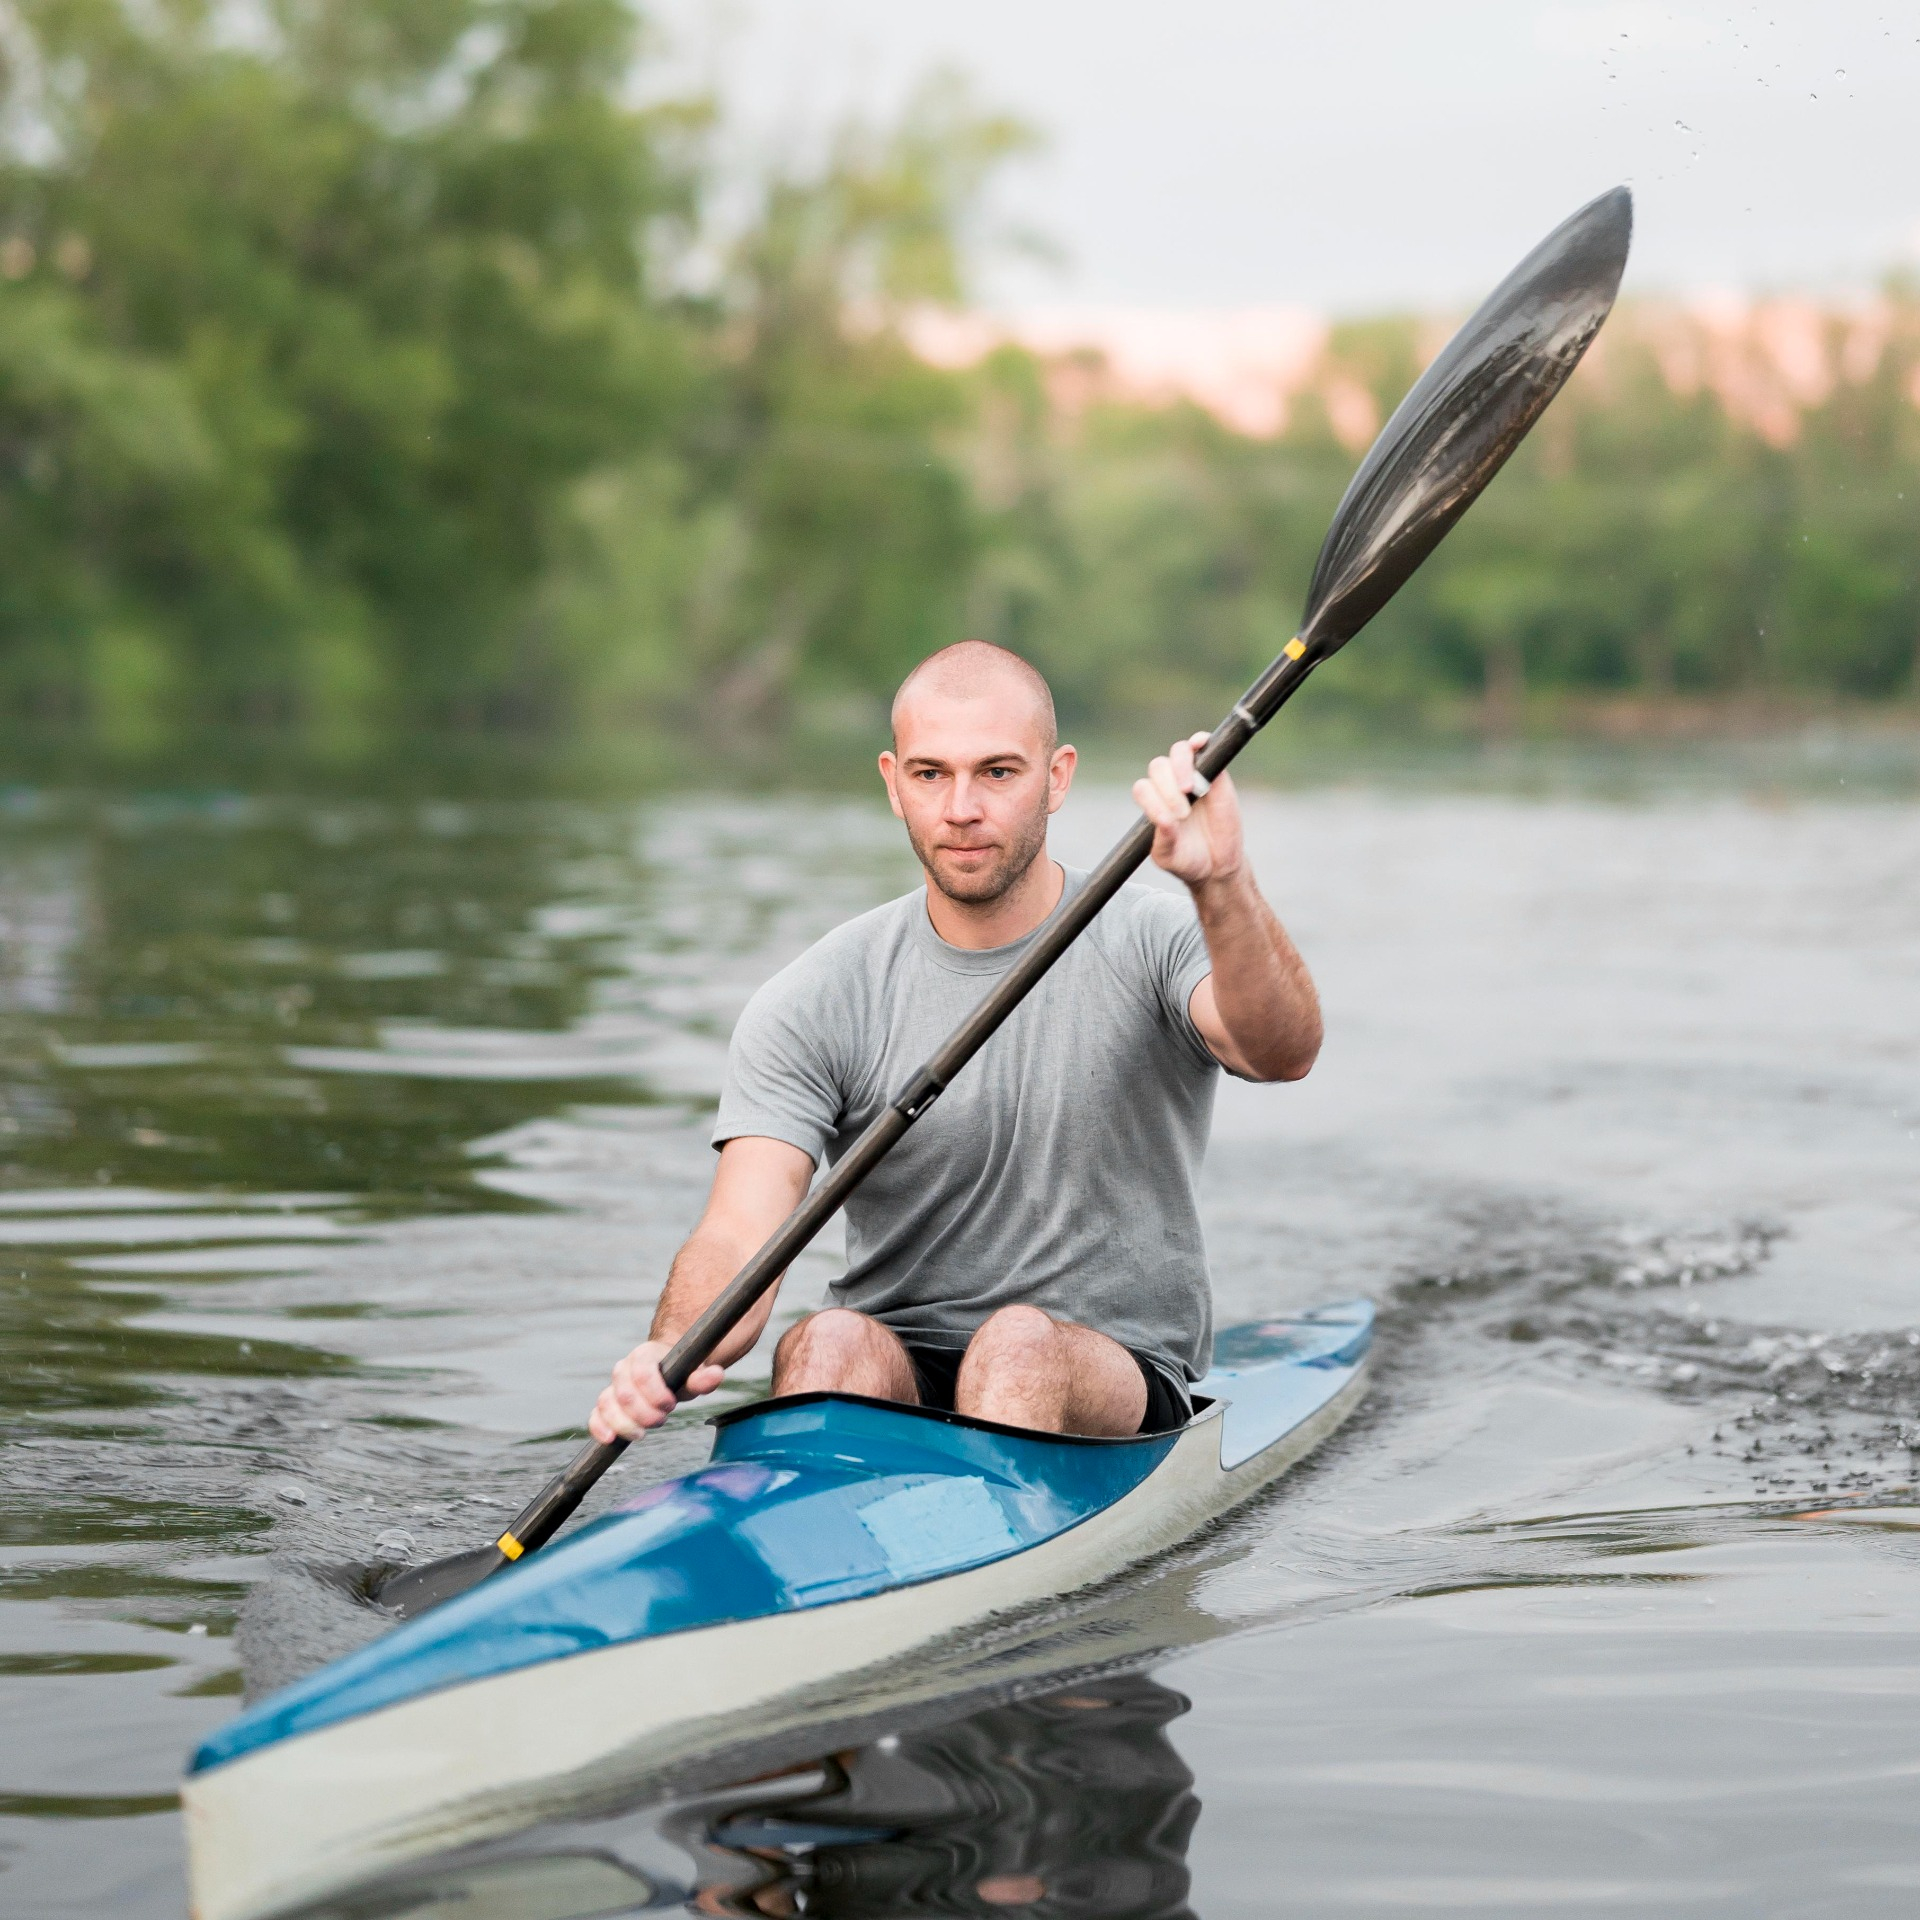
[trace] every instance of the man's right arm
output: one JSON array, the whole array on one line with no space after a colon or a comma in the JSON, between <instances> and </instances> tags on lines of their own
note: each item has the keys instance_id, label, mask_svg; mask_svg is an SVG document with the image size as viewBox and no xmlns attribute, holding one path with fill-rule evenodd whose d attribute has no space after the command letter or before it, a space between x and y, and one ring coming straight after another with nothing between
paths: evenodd
<instances>
[{"instance_id":1,"label":"man's right arm","mask_svg":"<svg viewBox=\"0 0 1920 1920\"><path fill-rule=\"evenodd\" d=\"M814 1162L801 1149L765 1136L741 1136L724 1143L702 1220L675 1258L647 1340L618 1364L588 1423L593 1437L604 1444L617 1436L636 1439L642 1430L662 1424L678 1402L661 1375L660 1364L672 1345L796 1207L810 1186ZM750 1351L766 1325L778 1286L777 1281L716 1349L713 1361L696 1371L688 1383L689 1398L710 1392L720 1384L725 1366Z\"/></svg>"}]
</instances>

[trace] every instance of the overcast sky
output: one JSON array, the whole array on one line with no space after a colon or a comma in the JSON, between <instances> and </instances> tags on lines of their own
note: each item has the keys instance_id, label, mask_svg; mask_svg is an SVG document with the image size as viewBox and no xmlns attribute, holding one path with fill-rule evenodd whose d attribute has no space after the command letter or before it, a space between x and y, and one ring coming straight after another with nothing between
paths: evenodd
<instances>
[{"instance_id":1,"label":"overcast sky","mask_svg":"<svg viewBox=\"0 0 1920 1920\"><path fill-rule=\"evenodd\" d=\"M1078 303L1185 308L1299 304L1335 311L1456 302L1482 292L1557 218L1622 179L1636 189L1639 225L1631 283L1644 290L1855 286L1920 257L1920 0L1781 0L1769 5L1550 4L1529 0L653 0L686 76L719 79L737 156L790 151L850 108L883 113L933 66L963 68L989 102L1019 111L1050 136L1049 152L1010 175L1002 205L1064 247L1064 269L1001 264L982 289L999 306Z\"/></svg>"}]
</instances>

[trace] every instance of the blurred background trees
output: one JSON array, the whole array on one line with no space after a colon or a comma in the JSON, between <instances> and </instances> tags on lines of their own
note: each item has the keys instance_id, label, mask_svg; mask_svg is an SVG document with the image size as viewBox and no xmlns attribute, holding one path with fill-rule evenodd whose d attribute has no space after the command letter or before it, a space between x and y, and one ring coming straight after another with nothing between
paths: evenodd
<instances>
[{"instance_id":1,"label":"blurred background trees","mask_svg":"<svg viewBox=\"0 0 1920 1920\"><path fill-rule=\"evenodd\" d=\"M635 23L618 0L294 0L243 13L188 1L24 0L6 33L8 161L0 187L0 657L13 701L55 712L76 704L128 731L194 713L349 729L391 711L535 713L549 700L523 625L529 598L553 568L571 484L672 430L694 379L684 332L651 269L658 228L695 216L686 111L638 111L622 103Z\"/></svg>"},{"instance_id":2,"label":"blurred background trees","mask_svg":"<svg viewBox=\"0 0 1920 1920\"><path fill-rule=\"evenodd\" d=\"M766 742L809 714L870 716L907 664L966 631L1005 640L1046 668L1078 724L1193 719L1245 680L1291 633L1320 536L1354 460L1353 405L1384 419L1439 336L1409 317L1334 328L1321 379L1270 438L1236 433L1194 406L1124 403L1011 345L961 369L932 366L908 345L914 310L964 302L984 188L1032 136L946 78L928 84L895 127L848 129L815 165L765 179L747 219L713 220L705 101L647 102L645 25L622 0L0 0L0 707L10 719L67 722L120 752L154 752L212 723L284 732L347 752L381 750L401 728L644 728ZM1671 342L1625 313L1540 433L1329 685L1333 699L1414 711L1469 707L1497 728L1573 699L1911 699L1920 616L1920 297L1891 287L1875 352L1778 430L1673 372Z\"/></svg>"}]
</instances>

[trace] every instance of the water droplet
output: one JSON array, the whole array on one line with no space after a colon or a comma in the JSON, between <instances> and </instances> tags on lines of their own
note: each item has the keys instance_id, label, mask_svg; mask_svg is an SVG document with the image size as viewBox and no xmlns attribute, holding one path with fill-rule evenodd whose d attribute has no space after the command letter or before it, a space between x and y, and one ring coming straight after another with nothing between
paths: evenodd
<instances>
[{"instance_id":1,"label":"water droplet","mask_svg":"<svg viewBox=\"0 0 1920 1920\"><path fill-rule=\"evenodd\" d=\"M373 1544L376 1552L387 1558L402 1561L410 1559L415 1551L415 1542L413 1536L403 1529L384 1530L375 1537Z\"/></svg>"},{"instance_id":2,"label":"water droplet","mask_svg":"<svg viewBox=\"0 0 1920 1920\"><path fill-rule=\"evenodd\" d=\"M310 1495L302 1488L291 1484L280 1487L277 1491L280 1499L290 1504L303 1507L310 1504Z\"/></svg>"}]
</instances>

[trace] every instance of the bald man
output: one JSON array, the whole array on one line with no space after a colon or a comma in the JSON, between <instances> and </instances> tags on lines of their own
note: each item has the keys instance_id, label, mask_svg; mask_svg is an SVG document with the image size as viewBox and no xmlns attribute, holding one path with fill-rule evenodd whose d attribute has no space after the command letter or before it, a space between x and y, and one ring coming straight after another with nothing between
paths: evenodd
<instances>
[{"instance_id":1,"label":"bald man","mask_svg":"<svg viewBox=\"0 0 1920 1920\"><path fill-rule=\"evenodd\" d=\"M774 1392L830 1390L930 1406L1014 1426L1103 1436L1169 1430L1190 1416L1189 1386L1209 1364L1210 1292L1195 1189L1220 1070L1254 1081L1297 1081L1314 1064L1322 1034L1317 998L1306 968L1246 866L1236 792L1226 776L1192 799L1200 734L1153 761L1132 794L1156 829L1152 856L1188 893L1125 886L847 1204L847 1270L832 1286L834 1305L795 1323L775 1349ZM839 927L759 989L735 1028L714 1137L720 1155L706 1212L674 1262L647 1340L619 1364L589 1423L599 1441L660 1425L676 1404L659 1368L671 1344L802 1199L821 1160L835 1161L1002 975L1085 876L1047 857L1048 821L1068 796L1077 753L1058 742L1052 696L1038 671L1004 648L968 641L930 656L901 685L878 770L924 872L924 887ZM762 1335L774 1302L770 1292L688 1384L691 1396L710 1392Z\"/></svg>"}]
</instances>

